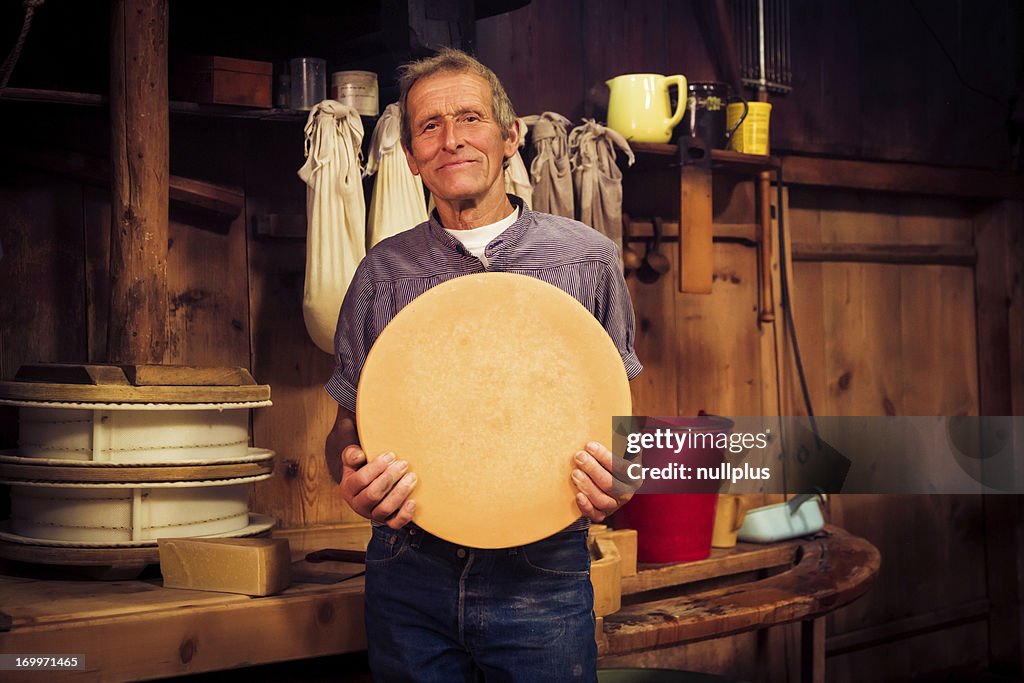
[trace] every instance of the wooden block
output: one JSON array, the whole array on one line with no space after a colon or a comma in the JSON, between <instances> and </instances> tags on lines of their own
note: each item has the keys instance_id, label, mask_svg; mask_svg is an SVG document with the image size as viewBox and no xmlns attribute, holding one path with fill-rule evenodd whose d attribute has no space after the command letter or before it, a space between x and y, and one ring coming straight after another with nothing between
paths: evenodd
<instances>
[{"instance_id":1,"label":"wooden block","mask_svg":"<svg viewBox=\"0 0 1024 683\"><path fill-rule=\"evenodd\" d=\"M590 528L591 537L602 537L612 541L615 545L620 558L620 576L625 577L635 576L637 572L637 531L632 529L611 529L605 524L592 524Z\"/></svg>"},{"instance_id":2,"label":"wooden block","mask_svg":"<svg viewBox=\"0 0 1024 683\"><path fill-rule=\"evenodd\" d=\"M124 366L124 371L132 385L139 386L249 386L257 384L247 369L239 367L202 367L179 365L157 365L134 365Z\"/></svg>"},{"instance_id":3,"label":"wooden block","mask_svg":"<svg viewBox=\"0 0 1024 683\"><path fill-rule=\"evenodd\" d=\"M617 548L607 534L601 534L590 538L590 548L592 557L591 568L591 580L594 591L594 612L598 617L618 611L621 606L621 587L620 560Z\"/></svg>"},{"instance_id":4,"label":"wooden block","mask_svg":"<svg viewBox=\"0 0 1024 683\"><path fill-rule=\"evenodd\" d=\"M254 386L256 382L245 367L204 367L180 365L147 364L131 365L101 364L53 364L27 364L20 367L15 377L17 381L43 382L57 384L155 386Z\"/></svg>"},{"instance_id":5,"label":"wooden block","mask_svg":"<svg viewBox=\"0 0 1024 683\"><path fill-rule=\"evenodd\" d=\"M16 381L41 382L59 384L112 385L125 385L129 384L124 372L120 366L116 365L94 364L67 364L53 363L51 364L27 364L20 367L15 377Z\"/></svg>"},{"instance_id":6,"label":"wooden block","mask_svg":"<svg viewBox=\"0 0 1024 683\"><path fill-rule=\"evenodd\" d=\"M159 539L158 544L161 570L165 588L182 588L234 593L256 596L270 595L284 590L290 584L290 551L287 539L209 539L184 538L180 539Z\"/></svg>"},{"instance_id":7,"label":"wooden block","mask_svg":"<svg viewBox=\"0 0 1024 683\"><path fill-rule=\"evenodd\" d=\"M607 535L617 548L620 559L620 575L624 577L629 577L637 575L637 531L632 529L611 530Z\"/></svg>"}]
</instances>

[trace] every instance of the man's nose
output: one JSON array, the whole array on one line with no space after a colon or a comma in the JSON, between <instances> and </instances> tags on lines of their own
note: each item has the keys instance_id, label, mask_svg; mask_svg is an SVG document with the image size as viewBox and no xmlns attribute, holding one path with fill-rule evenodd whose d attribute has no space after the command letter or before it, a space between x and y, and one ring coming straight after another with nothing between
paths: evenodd
<instances>
[{"instance_id":1,"label":"man's nose","mask_svg":"<svg viewBox=\"0 0 1024 683\"><path fill-rule=\"evenodd\" d=\"M461 137L459 134L457 123L453 120L446 120L443 124L443 147L445 151L453 152L461 147Z\"/></svg>"}]
</instances>

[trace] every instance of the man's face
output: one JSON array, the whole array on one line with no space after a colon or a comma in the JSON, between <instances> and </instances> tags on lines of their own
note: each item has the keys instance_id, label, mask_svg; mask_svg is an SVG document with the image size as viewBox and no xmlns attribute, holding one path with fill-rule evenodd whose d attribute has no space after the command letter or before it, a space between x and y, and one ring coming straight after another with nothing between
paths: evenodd
<instances>
[{"instance_id":1,"label":"man's face","mask_svg":"<svg viewBox=\"0 0 1024 683\"><path fill-rule=\"evenodd\" d=\"M412 173L421 175L423 182L437 200L450 201L480 200L492 193L503 192L503 161L514 154L518 145L518 130L515 125L505 139L494 117L490 87L482 77L470 73L442 72L418 80L408 93L406 104L411 133L411 148L404 150Z\"/></svg>"}]
</instances>

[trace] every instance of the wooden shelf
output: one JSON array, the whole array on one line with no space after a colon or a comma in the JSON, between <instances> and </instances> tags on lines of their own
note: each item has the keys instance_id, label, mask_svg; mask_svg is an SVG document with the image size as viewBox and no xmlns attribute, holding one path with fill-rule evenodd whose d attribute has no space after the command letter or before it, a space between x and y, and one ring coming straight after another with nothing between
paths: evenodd
<instances>
[{"instance_id":1,"label":"wooden shelf","mask_svg":"<svg viewBox=\"0 0 1024 683\"><path fill-rule=\"evenodd\" d=\"M781 161L778 157L761 155L743 154L728 150L712 149L711 154L711 166L713 170L747 174L755 174L765 171L773 171L781 168ZM679 167L679 145L671 144L631 142L630 146L637 158L636 164L638 168L650 170L657 168Z\"/></svg>"},{"instance_id":2,"label":"wooden shelf","mask_svg":"<svg viewBox=\"0 0 1024 683\"><path fill-rule=\"evenodd\" d=\"M169 110L173 114L220 118L245 119L267 121L306 121L309 111L271 108L267 109L205 104L190 102L170 101ZM23 88L6 88L0 96L0 101L8 101L57 104L93 107L106 107L108 103L107 96L99 94Z\"/></svg>"},{"instance_id":3,"label":"wooden shelf","mask_svg":"<svg viewBox=\"0 0 1024 683\"><path fill-rule=\"evenodd\" d=\"M21 166L66 176L101 187L110 184L109 160L66 150L16 148L10 152L10 157ZM240 215L244 207L244 194L241 189L172 175L169 180L169 201L174 205L232 219Z\"/></svg>"}]
</instances>

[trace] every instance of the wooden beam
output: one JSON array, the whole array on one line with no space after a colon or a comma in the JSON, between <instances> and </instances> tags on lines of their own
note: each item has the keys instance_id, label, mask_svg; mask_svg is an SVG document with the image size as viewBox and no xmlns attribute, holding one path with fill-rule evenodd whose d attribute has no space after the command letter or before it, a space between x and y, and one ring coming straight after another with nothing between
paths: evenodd
<instances>
[{"instance_id":1,"label":"wooden beam","mask_svg":"<svg viewBox=\"0 0 1024 683\"><path fill-rule=\"evenodd\" d=\"M943 167L918 164L816 158L791 155L782 157L783 179L787 185L801 185L966 198L993 199L1024 199L1024 174L1007 171Z\"/></svg>"},{"instance_id":2,"label":"wooden beam","mask_svg":"<svg viewBox=\"0 0 1024 683\"><path fill-rule=\"evenodd\" d=\"M167 74L167 0L115 0L112 6L110 57L111 75L111 95L110 99L112 176L111 181L110 299L107 356L110 361L162 363L166 352L168 307L166 268L168 241L169 156L169 120Z\"/></svg>"},{"instance_id":3,"label":"wooden beam","mask_svg":"<svg viewBox=\"0 0 1024 683\"><path fill-rule=\"evenodd\" d=\"M910 245L859 243L817 243L797 242L792 245L792 260L804 262L848 262L900 264L973 266L978 258L974 246L952 244Z\"/></svg>"},{"instance_id":4,"label":"wooden beam","mask_svg":"<svg viewBox=\"0 0 1024 683\"><path fill-rule=\"evenodd\" d=\"M713 272L712 229L712 171L707 165L687 165L680 169L681 182L680 221L681 230L679 246L679 292L710 294L712 290Z\"/></svg>"}]
</instances>

